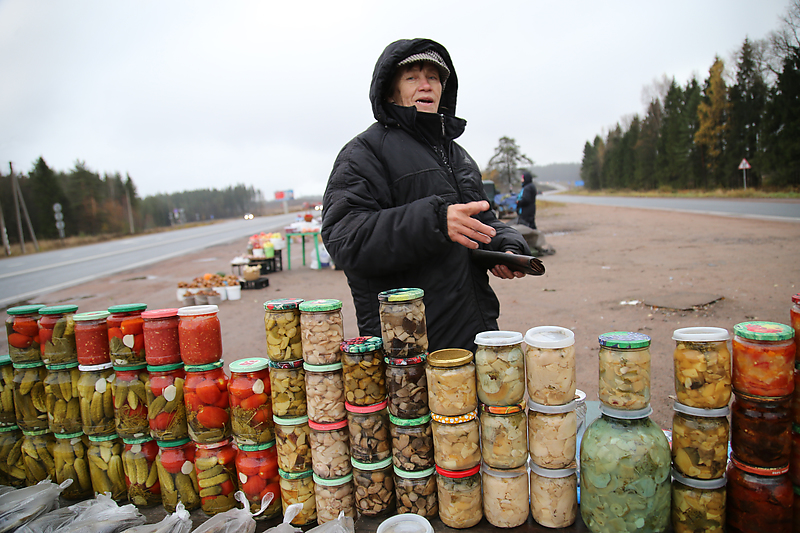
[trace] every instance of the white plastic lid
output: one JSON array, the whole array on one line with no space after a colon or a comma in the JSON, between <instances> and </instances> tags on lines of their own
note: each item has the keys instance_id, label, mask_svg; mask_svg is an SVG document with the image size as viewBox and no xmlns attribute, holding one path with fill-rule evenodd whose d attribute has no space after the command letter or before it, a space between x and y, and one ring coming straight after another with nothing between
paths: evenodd
<instances>
[{"instance_id":1,"label":"white plastic lid","mask_svg":"<svg viewBox=\"0 0 800 533\"><path fill-rule=\"evenodd\" d=\"M672 339L677 341L698 342L715 342L730 340L730 334L725 328L711 327L687 327L674 330Z\"/></svg>"},{"instance_id":2,"label":"white plastic lid","mask_svg":"<svg viewBox=\"0 0 800 533\"><path fill-rule=\"evenodd\" d=\"M506 331L486 331L477 334L474 341L476 345L493 346L507 346L521 343L523 340L523 336L520 332Z\"/></svg>"},{"instance_id":3,"label":"white plastic lid","mask_svg":"<svg viewBox=\"0 0 800 533\"><path fill-rule=\"evenodd\" d=\"M509 469L497 469L490 467L483 461L481 464L481 471L495 477L504 478L511 478L518 477L522 475L527 475L527 470L524 465L520 467Z\"/></svg>"},{"instance_id":4,"label":"white plastic lid","mask_svg":"<svg viewBox=\"0 0 800 533\"><path fill-rule=\"evenodd\" d=\"M583 403L585 402L586 398L586 393L580 389L576 389L575 394L575 400L578 404Z\"/></svg>"},{"instance_id":5,"label":"white plastic lid","mask_svg":"<svg viewBox=\"0 0 800 533\"><path fill-rule=\"evenodd\" d=\"M708 490L718 489L725 486L727 480L725 475L723 473L723 477L716 479L705 480L690 478L688 478L680 474L673 468L672 471L672 478L676 481L693 488Z\"/></svg>"},{"instance_id":6,"label":"white plastic lid","mask_svg":"<svg viewBox=\"0 0 800 533\"><path fill-rule=\"evenodd\" d=\"M576 468L550 469L542 467L534 463L532 459L529 458L528 465L531 471L541 476L554 479L567 477L574 474L577 472Z\"/></svg>"},{"instance_id":7,"label":"white plastic lid","mask_svg":"<svg viewBox=\"0 0 800 533\"><path fill-rule=\"evenodd\" d=\"M540 326L529 329L526 333L524 339L529 346L539 348L547 348L558 349L567 347L574 344L574 333L569 329L557 326Z\"/></svg>"},{"instance_id":8,"label":"white plastic lid","mask_svg":"<svg viewBox=\"0 0 800 533\"><path fill-rule=\"evenodd\" d=\"M555 414L566 413L575 410L578 404L577 400L573 400L565 404L559 405L546 405L535 402L529 398L527 404L529 410L547 414Z\"/></svg>"},{"instance_id":9,"label":"white plastic lid","mask_svg":"<svg viewBox=\"0 0 800 533\"><path fill-rule=\"evenodd\" d=\"M198 305L192 306L182 307L178 309L178 316L192 316L212 314L218 313L219 309L218 305Z\"/></svg>"},{"instance_id":10,"label":"white plastic lid","mask_svg":"<svg viewBox=\"0 0 800 533\"><path fill-rule=\"evenodd\" d=\"M406 513L393 516L383 521L377 528L377 533L433 533L434 529L430 523L425 517L412 513Z\"/></svg>"},{"instance_id":11,"label":"white plastic lid","mask_svg":"<svg viewBox=\"0 0 800 533\"><path fill-rule=\"evenodd\" d=\"M649 404L644 408L636 410L623 410L610 407L601 402L600 405L600 409L601 413L617 419L641 419L646 418L652 414L653 410Z\"/></svg>"},{"instance_id":12,"label":"white plastic lid","mask_svg":"<svg viewBox=\"0 0 800 533\"><path fill-rule=\"evenodd\" d=\"M722 408L710 409L698 408L685 405L675 401L673 405L673 409L678 412L695 416L712 418L717 417L727 417L730 413L730 408L726 406Z\"/></svg>"}]
</instances>

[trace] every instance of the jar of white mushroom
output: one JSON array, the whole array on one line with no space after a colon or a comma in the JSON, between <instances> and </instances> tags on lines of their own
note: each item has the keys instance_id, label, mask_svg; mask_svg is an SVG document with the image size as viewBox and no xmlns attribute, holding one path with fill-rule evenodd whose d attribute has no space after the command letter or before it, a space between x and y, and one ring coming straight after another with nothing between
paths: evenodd
<instances>
[{"instance_id":1,"label":"jar of white mushroom","mask_svg":"<svg viewBox=\"0 0 800 533\"><path fill-rule=\"evenodd\" d=\"M312 467L315 475L324 479L332 479L344 477L351 472L349 441L349 432L347 426L347 420L343 420L333 423L323 424L309 420Z\"/></svg>"},{"instance_id":2,"label":"jar of white mushroom","mask_svg":"<svg viewBox=\"0 0 800 533\"><path fill-rule=\"evenodd\" d=\"M386 399L386 376L384 358L382 347L383 343L380 337L356 337L342 342L340 347L343 366L345 398L351 405L369 405L378 403Z\"/></svg>"},{"instance_id":3,"label":"jar of white mushroom","mask_svg":"<svg viewBox=\"0 0 800 533\"><path fill-rule=\"evenodd\" d=\"M481 464L481 455L479 433L479 423L477 417L477 410L465 415L454 417L448 417L432 414L432 426L434 449L434 460L436 465L445 469L458 471L468 469Z\"/></svg>"},{"instance_id":4,"label":"jar of white mushroom","mask_svg":"<svg viewBox=\"0 0 800 533\"><path fill-rule=\"evenodd\" d=\"M287 472L279 468L280 483L280 494L283 512L285 514L288 507L293 504L298 503L302 503L302 508L291 522L292 525L299 526L307 525L316 522L317 518L317 514L315 488L313 477L313 472L309 470L301 472Z\"/></svg>"},{"instance_id":5,"label":"jar of white mushroom","mask_svg":"<svg viewBox=\"0 0 800 533\"><path fill-rule=\"evenodd\" d=\"M571 330L556 326L538 326L528 330L525 335L526 351L525 359L527 388L529 398L540 404L549 405L559 405L567 403L573 400L576 388L576 371L574 341L574 334Z\"/></svg>"},{"instance_id":6,"label":"jar of white mushroom","mask_svg":"<svg viewBox=\"0 0 800 533\"><path fill-rule=\"evenodd\" d=\"M472 527L480 522L483 517L480 464L466 470L454 471L436 465L439 507L439 516L442 522L447 526L460 529Z\"/></svg>"},{"instance_id":7,"label":"jar of white mushroom","mask_svg":"<svg viewBox=\"0 0 800 533\"><path fill-rule=\"evenodd\" d=\"M315 365L304 363L307 412L310 421L322 423L329 423L346 419L342 366L342 362L329 364Z\"/></svg>"},{"instance_id":8,"label":"jar of white mushroom","mask_svg":"<svg viewBox=\"0 0 800 533\"><path fill-rule=\"evenodd\" d=\"M305 301L299 304L300 315L300 327L303 358L306 363L318 365L340 362L340 345L344 338L342 308L342 301L333 299L323 299L319 300Z\"/></svg>"},{"instance_id":9,"label":"jar of white mushroom","mask_svg":"<svg viewBox=\"0 0 800 533\"><path fill-rule=\"evenodd\" d=\"M392 440L393 467L408 471L420 471L434 467L434 449L431 424L431 414L419 418L411 419L402 419L389 414L390 432Z\"/></svg>"},{"instance_id":10,"label":"jar of white mushroom","mask_svg":"<svg viewBox=\"0 0 800 533\"><path fill-rule=\"evenodd\" d=\"M425 310L425 306L423 301L424 291L418 288L399 288L381 292L378 296L382 338L386 355L393 358L402 358L425 354L428 349L428 343Z\"/></svg>"},{"instance_id":11,"label":"jar of white mushroom","mask_svg":"<svg viewBox=\"0 0 800 533\"><path fill-rule=\"evenodd\" d=\"M527 440L528 442L527 421L524 404L520 404L504 407L481 404L480 414L481 436L481 452L484 463L491 468L510 469L524 466L528 457Z\"/></svg>"},{"instance_id":12,"label":"jar of white mushroom","mask_svg":"<svg viewBox=\"0 0 800 533\"><path fill-rule=\"evenodd\" d=\"M637 410L646 408L650 402L650 376L651 356L649 348L651 340L649 336L636 332L611 332L599 335L599 385L598 389L600 401L610 407L622 410Z\"/></svg>"},{"instance_id":13,"label":"jar of white mushroom","mask_svg":"<svg viewBox=\"0 0 800 533\"><path fill-rule=\"evenodd\" d=\"M493 469L484 463L481 468L483 497L483 513L489 523L496 527L505 528L511 528L519 526L526 522L529 514L529 485L526 465L510 469Z\"/></svg>"},{"instance_id":14,"label":"jar of white mushroom","mask_svg":"<svg viewBox=\"0 0 800 533\"><path fill-rule=\"evenodd\" d=\"M576 520L578 509L577 487L578 483L575 468L559 469L552 469L542 468L530 460L530 504L532 517L540 525L552 528L563 528L572 525Z\"/></svg>"},{"instance_id":15,"label":"jar of white mushroom","mask_svg":"<svg viewBox=\"0 0 800 533\"><path fill-rule=\"evenodd\" d=\"M351 457L359 462L372 463L388 459L391 455L391 441L387 405L387 400L370 406L354 406L346 402L345 406L347 413L348 426L350 437L350 449Z\"/></svg>"},{"instance_id":16,"label":"jar of white mushroom","mask_svg":"<svg viewBox=\"0 0 800 533\"><path fill-rule=\"evenodd\" d=\"M353 467L353 477L356 505L359 514L363 516L376 517L386 516L395 510L395 492L391 458L371 463L360 462L353 458L351 460Z\"/></svg>"},{"instance_id":17,"label":"jar of white mushroom","mask_svg":"<svg viewBox=\"0 0 800 533\"><path fill-rule=\"evenodd\" d=\"M336 478L323 478L314 473L313 478L315 486L315 493L318 523L322 524L336 519L341 511L346 517L356 518L353 478L352 473ZM351 462L348 456L347 461Z\"/></svg>"},{"instance_id":18,"label":"jar of white mushroom","mask_svg":"<svg viewBox=\"0 0 800 533\"><path fill-rule=\"evenodd\" d=\"M525 384L524 354L522 348L523 335L517 332L507 331L486 331L476 335L475 340L477 347L475 358L477 378L477 394L480 401L486 405L506 406L520 403L524 398Z\"/></svg>"},{"instance_id":19,"label":"jar of white mushroom","mask_svg":"<svg viewBox=\"0 0 800 533\"><path fill-rule=\"evenodd\" d=\"M434 517L438 515L437 483L434 466L424 470L416 471L408 471L394 466L397 514L412 513L425 517Z\"/></svg>"},{"instance_id":20,"label":"jar of white mushroom","mask_svg":"<svg viewBox=\"0 0 800 533\"><path fill-rule=\"evenodd\" d=\"M278 468L287 472L296 473L312 470L312 457L310 443L310 430L308 417L285 418L274 416Z\"/></svg>"},{"instance_id":21,"label":"jar of white mushroom","mask_svg":"<svg viewBox=\"0 0 800 533\"><path fill-rule=\"evenodd\" d=\"M576 444L577 418L576 414L577 402L573 401L563 405L551 406L541 404L528 400L528 443L531 461L539 466L552 469L569 468L575 466L576 454Z\"/></svg>"},{"instance_id":22,"label":"jar of white mushroom","mask_svg":"<svg viewBox=\"0 0 800 533\"><path fill-rule=\"evenodd\" d=\"M724 476L727 466L730 426L728 420L731 408L727 407L716 409L703 409L691 407L675 402L673 420L671 453L675 471L687 477L701 479L717 479Z\"/></svg>"},{"instance_id":23,"label":"jar of white mushroom","mask_svg":"<svg viewBox=\"0 0 800 533\"><path fill-rule=\"evenodd\" d=\"M428 387L428 404L432 413L445 416L455 416L464 415L475 410L478 406L476 382L476 372L472 352L462 349L442 349L431 353L427 360L426 372Z\"/></svg>"},{"instance_id":24,"label":"jar of white mushroom","mask_svg":"<svg viewBox=\"0 0 800 533\"><path fill-rule=\"evenodd\" d=\"M427 378L425 361L427 356L423 355L406 358L385 358L386 368L386 376L388 399L388 406L390 414L397 417L413 419L429 414Z\"/></svg>"}]
</instances>

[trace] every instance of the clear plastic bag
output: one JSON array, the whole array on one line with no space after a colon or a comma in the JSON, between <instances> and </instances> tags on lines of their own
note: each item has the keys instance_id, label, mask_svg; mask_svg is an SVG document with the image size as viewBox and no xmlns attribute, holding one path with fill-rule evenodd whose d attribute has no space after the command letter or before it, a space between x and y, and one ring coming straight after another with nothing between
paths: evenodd
<instances>
[{"instance_id":1,"label":"clear plastic bag","mask_svg":"<svg viewBox=\"0 0 800 533\"><path fill-rule=\"evenodd\" d=\"M291 524L291 521L303 510L303 503L299 502L290 505L286 507L284 514L283 522L272 528L266 530L265 533L302 533L302 529Z\"/></svg>"},{"instance_id":2,"label":"clear plastic bag","mask_svg":"<svg viewBox=\"0 0 800 533\"><path fill-rule=\"evenodd\" d=\"M257 512L251 515L249 503L245 495L242 491L237 491L233 497L243 505L242 509L234 508L216 515L212 517L197 528L193 533L254 533L256 527L256 523L253 517L259 515L267 509L274 496L271 492L266 494L261 502L261 509Z\"/></svg>"},{"instance_id":3,"label":"clear plastic bag","mask_svg":"<svg viewBox=\"0 0 800 533\"><path fill-rule=\"evenodd\" d=\"M120 506L107 494L97 494L98 504L92 506L84 512L74 521L65 528L57 531L57 533L119 533L136 526L144 524L145 518L133 504Z\"/></svg>"},{"instance_id":4,"label":"clear plastic bag","mask_svg":"<svg viewBox=\"0 0 800 533\"><path fill-rule=\"evenodd\" d=\"M58 497L62 491L71 485L72 479L67 479L60 485L52 483L48 478L35 485L10 491L0 495L0 533L13 531L53 509L57 509L59 504Z\"/></svg>"},{"instance_id":5,"label":"clear plastic bag","mask_svg":"<svg viewBox=\"0 0 800 533\"><path fill-rule=\"evenodd\" d=\"M158 523L141 525L125 530L124 533L189 533L192 527L190 514L185 508L182 502L179 502L174 513L168 515Z\"/></svg>"},{"instance_id":6,"label":"clear plastic bag","mask_svg":"<svg viewBox=\"0 0 800 533\"><path fill-rule=\"evenodd\" d=\"M344 511L340 511L339 516L335 519L319 525L307 531L306 533L354 533L355 531L353 518L345 516Z\"/></svg>"},{"instance_id":7,"label":"clear plastic bag","mask_svg":"<svg viewBox=\"0 0 800 533\"><path fill-rule=\"evenodd\" d=\"M54 533L65 527L77 519L81 514L92 506L99 503L97 499L89 499L70 506L50 511L28 523L21 528L17 529L15 533Z\"/></svg>"}]
</instances>

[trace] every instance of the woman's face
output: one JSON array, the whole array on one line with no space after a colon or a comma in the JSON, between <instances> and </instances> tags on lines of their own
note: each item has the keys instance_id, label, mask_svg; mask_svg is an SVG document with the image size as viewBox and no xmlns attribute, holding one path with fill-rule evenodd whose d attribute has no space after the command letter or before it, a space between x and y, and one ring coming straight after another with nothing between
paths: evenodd
<instances>
[{"instance_id":1,"label":"woman's face","mask_svg":"<svg viewBox=\"0 0 800 533\"><path fill-rule=\"evenodd\" d=\"M388 97L389 102L406 107L414 106L419 112L437 113L442 92L439 69L434 63L424 62L399 67L394 78L394 92Z\"/></svg>"}]
</instances>

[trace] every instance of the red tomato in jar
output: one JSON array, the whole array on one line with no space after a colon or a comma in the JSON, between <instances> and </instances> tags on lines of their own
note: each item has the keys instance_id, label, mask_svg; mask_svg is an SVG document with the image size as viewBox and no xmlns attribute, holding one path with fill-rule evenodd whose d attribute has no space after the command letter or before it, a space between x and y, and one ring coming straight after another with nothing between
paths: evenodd
<instances>
[{"instance_id":1,"label":"red tomato in jar","mask_svg":"<svg viewBox=\"0 0 800 533\"><path fill-rule=\"evenodd\" d=\"M266 481L257 475L248 476L248 477L246 482L242 484L241 488L245 493L247 495L251 498L256 495L260 495L267 485Z\"/></svg>"},{"instance_id":2,"label":"red tomato in jar","mask_svg":"<svg viewBox=\"0 0 800 533\"><path fill-rule=\"evenodd\" d=\"M151 429L159 431L166 431L172 421L173 416L174 417L175 413L160 412L155 418L150 420L150 425Z\"/></svg>"},{"instance_id":3,"label":"red tomato in jar","mask_svg":"<svg viewBox=\"0 0 800 533\"><path fill-rule=\"evenodd\" d=\"M33 342L33 338L20 333L12 333L8 335L8 343L12 346L19 349L25 349L31 346Z\"/></svg>"},{"instance_id":4,"label":"red tomato in jar","mask_svg":"<svg viewBox=\"0 0 800 533\"><path fill-rule=\"evenodd\" d=\"M177 474L181 472L181 468L188 458L184 455L184 450L176 449L163 449L161 452L161 457L160 459L162 467L168 472L172 474Z\"/></svg>"},{"instance_id":5,"label":"red tomato in jar","mask_svg":"<svg viewBox=\"0 0 800 533\"><path fill-rule=\"evenodd\" d=\"M237 453L235 449L231 446L227 447L223 447L217 454L218 463L224 465L233 463L235 461Z\"/></svg>"},{"instance_id":6,"label":"red tomato in jar","mask_svg":"<svg viewBox=\"0 0 800 533\"><path fill-rule=\"evenodd\" d=\"M276 501L280 496L280 487L279 482L268 483L265 488L260 494L260 498L263 499L265 495L270 493L273 495L272 502Z\"/></svg>"},{"instance_id":7,"label":"red tomato in jar","mask_svg":"<svg viewBox=\"0 0 800 533\"><path fill-rule=\"evenodd\" d=\"M229 396L226 391L226 393L221 394L220 398L219 399L214 405L222 409L228 409L229 407Z\"/></svg>"},{"instance_id":8,"label":"red tomato in jar","mask_svg":"<svg viewBox=\"0 0 800 533\"><path fill-rule=\"evenodd\" d=\"M269 396L264 393L260 394L254 394L246 399L242 400L241 407L246 410L255 409L264 404L269 400Z\"/></svg>"},{"instance_id":9,"label":"red tomato in jar","mask_svg":"<svg viewBox=\"0 0 800 533\"><path fill-rule=\"evenodd\" d=\"M16 318L13 323L12 327L13 331L28 337L34 337L38 334L39 328L37 323L35 320L27 318Z\"/></svg>"},{"instance_id":10,"label":"red tomato in jar","mask_svg":"<svg viewBox=\"0 0 800 533\"><path fill-rule=\"evenodd\" d=\"M232 493L235 489L235 488L231 480L229 479L224 482L220 485L220 489L221 489L223 495L228 495Z\"/></svg>"},{"instance_id":11,"label":"red tomato in jar","mask_svg":"<svg viewBox=\"0 0 800 533\"><path fill-rule=\"evenodd\" d=\"M229 407L236 407L240 405L241 404L241 400L233 395L229 395Z\"/></svg>"},{"instance_id":12,"label":"red tomato in jar","mask_svg":"<svg viewBox=\"0 0 800 533\"><path fill-rule=\"evenodd\" d=\"M117 338L121 339L123 336L123 334L120 328L113 327L109 327L108 332L109 340L113 338Z\"/></svg>"},{"instance_id":13,"label":"red tomato in jar","mask_svg":"<svg viewBox=\"0 0 800 533\"><path fill-rule=\"evenodd\" d=\"M134 342L132 350L136 355L144 349L144 339L143 335L139 334L134 336Z\"/></svg>"},{"instance_id":14,"label":"red tomato in jar","mask_svg":"<svg viewBox=\"0 0 800 533\"><path fill-rule=\"evenodd\" d=\"M273 459L268 461L260 466L259 469L258 475L263 478L267 480L271 479L273 477L278 476L278 469L277 460Z\"/></svg>"},{"instance_id":15,"label":"red tomato in jar","mask_svg":"<svg viewBox=\"0 0 800 533\"><path fill-rule=\"evenodd\" d=\"M197 412L203 404L199 398L195 393L191 392L186 392L184 396L184 402L187 410L194 412Z\"/></svg>"},{"instance_id":16,"label":"red tomato in jar","mask_svg":"<svg viewBox=\"0 0 800 533\"><path fill-rule=\"evenodd\" d=\"M247 398L253 395L252 384L249 380L243 379L235 379L230 381L229 386L229 391L232 396L238 399L242 400Z\"/></svg>"},{"instance_id":17,"label":"red tomato in jar","mask_svg":"<svg viewBox=\"0 0 800 533\"><path fill-rule=\"evenodd\" d=\"M259 468L258 461L252 459L248 457L242 457L237 460L236 466L237 471L248 476L258 476Z\"/></svg>"},{"instance_id":18,"label":"red tomato in jar","mask_svg":"<svg viewBox=\"0 0 800 533\"><path fill-rule=\"evenodd\" d=\"M151 376L149 380L150 389L154 396L159 396L163 395L163 390L174 382L173 378L165 376Z\"/></svg>"},{"instance_id":19,"label":"red tomato in jar","mask_svg":"<svg viewBox=\"0 0 800 533\"><path fill-rule=\"evenodd\" d=\"M195 389L195 393L202 403L209 405L215 405L219 400L222 394L216 382L209 380L205 380L198 384Z\"/></svg>"},{"instance_id":20,"label":"red tomato in jar","mask_svg":"<svg viewBox=\"0 0 800 533\"><path fill-rule=\"evenodd\" d=\"M197 419L200 424L206 428L223 428L227 422L229 417L228 413L224 410L214 406L202 405L197 413Z\"/></svg>"}]
</instances>

